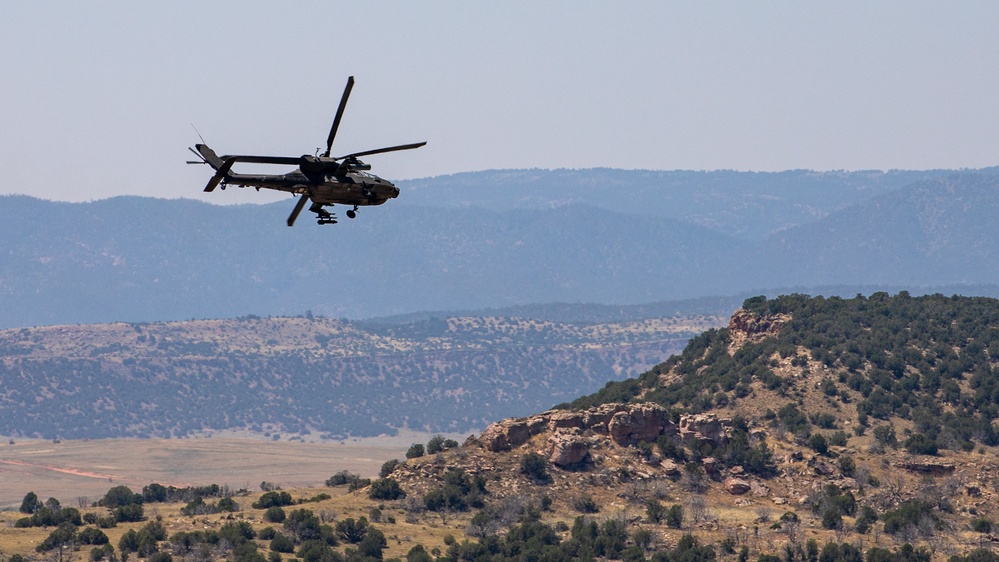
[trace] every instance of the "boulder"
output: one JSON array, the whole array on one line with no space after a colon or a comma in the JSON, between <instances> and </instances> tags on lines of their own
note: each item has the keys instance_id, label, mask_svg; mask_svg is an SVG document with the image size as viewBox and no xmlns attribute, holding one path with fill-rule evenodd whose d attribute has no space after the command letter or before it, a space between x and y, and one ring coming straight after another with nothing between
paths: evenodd
<instances>
[{"instance_id":1,"label":"boulder","mask_svg":"<svg viewBox=\"0 0 999 562\"><path fill-rule=\"evenodd\" d=\"M766 484L754 480L750 482L750 490L753 495L760 497L766 497L771 493L769 488Z\"/></svg>"},{"instance_id":2,"label":"boulder","mask_svg":"<svg viewBox=\"0 0 999 562\"><path fill-rule=\"evenodd\" d=\"M831 481L830 483L836 486L842 490L858 490L858 485L856 479L849 477L843 477Z\"/></svg>"},{"instance_id":3,"label":"boulder","mask_svg":"<svg viewBox=\"0 0 999 562\"><path fill-rule=\"evenodd\" d=\"M716 446L726 444L728 440L727 429L731 427L731 419L720 419L713 413L680 416L679 435L686 444L696 444L700 442L708 442Z\"/></svg>"},{"instance_id":4,"label":"boulder","mask_svg":"<svg viewBox=\"0 0 999 562\"><path fill-rule=\"evenodd\" d=\"M653 404L640 404L632 406L626 410L615 413L607 423L608 432L613 440L620 445L633 445L643 441L654 442L663 432L664 428L669 420L667 412L663 407Z\"/></svg>"},{"instance_id":5,"label":"boulder","mask_svg":"<svg viewBox=\"0 0 999 562\"><path fill-rule=\"evenodd\" d=\"M720 474L720 463L717 458L711 457L703 457L701 462L706 474L713 478L718 478Z\"/></svg>"},{"instance_id":6,"label":"boulder","mask_svg":"<svg viewBox=\"0 0 999 562\"><path fill-rule=\"evenodd\" d=\"M560 467L567 467L579 464L585 460L589 452L589 444L577 428L555 430L547 437L547 455L549 462Z\"/></svg>"},{"instance_id":7,"label":"boulder","mask_svg":"<svg viewBox=\"0 0 999 562\"><path fill-rule=\"evenodd\" d=\"M509 419L491 424L480 435L479 440L486 449L493 452L506 451L525 443L531 437L526 421L522 419Z\"/></svg>"},{"instance_id":8,"label":"boulder","mask_svg":"<svg viewBox=\"0 0 999 562\"><path fill-rule=\"evenodd\" d=\"M547 430L552 431L564 428L576 428L581 429L586 427L585 420L585 414L580 412L557 411L550 413L547 417Z\"/></svg>"},{"instance_id":9,"label":"boulder","mask_svg":"<svg viewBox=\"0 0 999 562\"><path fill-rule=\"evenodd\" d=\"M813 471L815 475L824 476L828 476L834 474L835 471L831 465L821 460L817 457L814 457L809 460L807 464Z\"/></svg>"},{"instance_id":10,"label":"boulder","mask_svg":"<svg viewBox=\"0 0 999 562\"><path fill-rule=\"evenodd\" d=\"M660 464L664 475L672 479L680 477L681 473L680 466L674 461L669 459L665 459Z\"/></svg>"},{"instance_id":11,"label":"boulder","mask_svg":"<svg viewBox=\"0 0 999 562\"><path fill-rule=\"evenodd\" d=\"M724 482L725 491L733 495L741 495L751 491L751 484L745 480L733 477L728 477Z\"/></svg>"},{"instance_id":12,"label":"boulder","mask_svg":"<svg viewBox=\"0 0 999 562\"><path fill-rule=\"evenodd\" d=\"M528 432L531 436L539 434L545 430L549 422L549 417L543 414L530 416L526 421Z\"/></svg>"},{"instance_id":13,"label":"boulder","mask_svg":"<svg viewBox=\"0 0 999 562\"><path fill-rule=\"evenodd\" d=\"M606 435L609 434L608 425L613 416L619 412L628 410L631 406L620 404L605 404L582 412L584 428L585 427L597 433Z\"/></svg>"}]
</instances>

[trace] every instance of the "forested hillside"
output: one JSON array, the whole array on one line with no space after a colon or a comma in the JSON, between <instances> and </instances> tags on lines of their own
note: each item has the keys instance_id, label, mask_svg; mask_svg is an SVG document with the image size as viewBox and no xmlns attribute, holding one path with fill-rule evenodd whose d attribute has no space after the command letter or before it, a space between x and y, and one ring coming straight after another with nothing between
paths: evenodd
<instances>
[{"instance_id":1,"label":"forested hillside","mask_svg":"<svg viewBox=\"0 0 999 562\"><path fill-rule=\"evenodd\" d=\"M948 297L940 295L913 297L904 292L891 296L885 292L848 299L789 295L770 300L762 297L748 299L727 328L712 329L692 339L685 350L634 380L610 383L598 393L572 401L571 408L588 407L608 402L652 401L680 412L696 413L717 410L752 413L758 416L774 415L779 404L826 410L832 409L835 420L828 423L840 427L847 422L861 428L901 419L912 441L921 443L920 452L944 450L970 450L979 445L999 445L999 433L993 423L999 415L999 301L988 298ZM822 400L817 403L802 402L809 390L821 389ZM793 428L807 433L811 425L807 419Z\"/></svg>"},{"instance_id":2,"label":"forested hillside","mask_svg":"<svg viewBox=\"0 0 999 562\"><path fill-rule=\"evenodd\" d=\"M405 323L364 324L309 316L294 318L245 317L237 320L66 326L0 331L0 435L75 438L168 436L176 437L220 430L245 430L279 438L369 436L400 429L467 432L508 415L525 415L598 388L607 380L635 375L681 349L689 337L723 320L719 317L671 317L619 323L568 324L512 318L482 317L433 318Z\"/></svg>"}]
</instances>

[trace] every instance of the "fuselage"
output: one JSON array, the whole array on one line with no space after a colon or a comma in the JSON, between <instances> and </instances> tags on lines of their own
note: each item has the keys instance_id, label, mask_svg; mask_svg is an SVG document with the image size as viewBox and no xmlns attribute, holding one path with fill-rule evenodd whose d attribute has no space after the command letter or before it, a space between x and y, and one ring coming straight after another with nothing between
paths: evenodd
<instances>
[{"instance_id":1,"label":"fuselage","mask_svg":"<svg viewBox=\"0 0 999 562\"><path fill-rule=\"evenodd\" d=\"M229 174L223 182L228 185L278 190L299 194L307 194L314 202L329 205L336 204L358 206L380 205L399 195L399 189L390 182L367 172L354 170L339 174L321 173L304 174L300 168L286 174L279 175Z\"/></svg>"}]
</instances>

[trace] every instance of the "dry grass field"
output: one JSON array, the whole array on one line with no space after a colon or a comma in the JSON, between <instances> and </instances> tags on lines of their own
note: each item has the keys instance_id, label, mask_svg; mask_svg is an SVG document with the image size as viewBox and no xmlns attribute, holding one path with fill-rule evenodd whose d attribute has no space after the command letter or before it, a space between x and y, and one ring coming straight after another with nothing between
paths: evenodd
<instances>
[{"instance_id":1,"label":"dry grass field","mask_svg":"<svg viewBox=\"0 0 999 562\"><path fill-rule=\"evenodd\" d=\"M287 488L319 487L334 473L345 470L367 477L376 476L383 462L393 458L402 458L411 443L425 443L431 435L417 432L400 432L398 436L369 438L338 442L316 442L312 443L277 441L235 435L185 439L64 440L60 442L29 440L0 444L0 509L17 508L27 491L34 491L42 500L53 496L67 506L76 506L82 496L95 502L111 487L122 484L136 491L153 482L177 486L216 484L258 491L262 480Z\"/></svg>"}]
</instances>

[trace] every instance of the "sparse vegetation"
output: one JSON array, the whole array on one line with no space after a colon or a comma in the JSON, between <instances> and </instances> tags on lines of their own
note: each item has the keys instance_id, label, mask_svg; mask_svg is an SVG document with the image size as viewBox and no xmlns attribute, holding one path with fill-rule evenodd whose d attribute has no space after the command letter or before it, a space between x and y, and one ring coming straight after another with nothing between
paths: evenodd
<instances>
[{"instance_id":1,"label":"sparse vegetation","mask_svg":"<svg viewBox=\"0 0 999 562\"><path fill-rule=\"evenodd\" d=\"M661 408L611 409L530 419L519 427L542 428L492 451L473 438L458 448L439 435L428 440L421 455L382 464L382 477L371 482L347 471L336 472L325 482L331 488L282 490L270 483L259 492L148 486L139 494L117 485L94 504L80 500L78 510L25 494L13 533L35 533L31 548L78 548L92 560L155 558L197 559L225 544L225 555L235 560L272 560L292 554L301 560L357 562L391 558L430 562L438 558L462 561L619 559L630 561L687 562L719 559L783 562L926 562L954 552L953 562L991 560L987 551L970 549L985 542L999 513L991 502L996 448L984 427L992 399L979 392L990 383L983 371L999 347L999 330L974 327L963 299L925 299L948 326L908 316L906 299L875 297L830 303L795 298L747 301L751 310L782 315L783 328L760 338L722 329L693 342L686 352L637 380L634 402L670 395L680 400ZM557 442L549 439L557 422L589 447L590 461L564 469L545 460ZM878 351L866 335L834 338L870 330L895 336ZM119 509L142 509L140 521L117 520ZM826 319L819 329L800 315L813 309ZM928 347L919 343L922 330L936 330ZM658 436L641 423L650 419L664 427ZM705 386L696 392L673 386L682 381ZM115 527L99 531L99 522L110 516ZM27 525L32 519L54 523L46 528ZM883 315L894 321L895 331L881 325Z\"/></svg>"}]
</instances>

